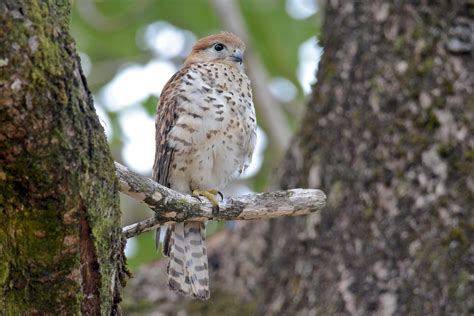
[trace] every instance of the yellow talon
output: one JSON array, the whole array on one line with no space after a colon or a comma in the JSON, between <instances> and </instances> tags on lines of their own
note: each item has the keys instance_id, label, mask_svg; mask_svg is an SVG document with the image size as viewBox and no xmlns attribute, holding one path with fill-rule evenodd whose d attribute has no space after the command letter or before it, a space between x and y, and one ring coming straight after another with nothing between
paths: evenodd
<instances>
[{"instance_id":1,"label":"yellow talon","mask_svg":"<svg viewBox=\"0 0 474 316\"><path fill-rule=\"evenodd\" d=\"M213 205L213 209L219 207L217 199L215 197L219 192L220 191L213 189L209 189L211 190L193 190L192 195L195 196L203 196L207 198L212 204Z\"/></svg>"}]
</instances>

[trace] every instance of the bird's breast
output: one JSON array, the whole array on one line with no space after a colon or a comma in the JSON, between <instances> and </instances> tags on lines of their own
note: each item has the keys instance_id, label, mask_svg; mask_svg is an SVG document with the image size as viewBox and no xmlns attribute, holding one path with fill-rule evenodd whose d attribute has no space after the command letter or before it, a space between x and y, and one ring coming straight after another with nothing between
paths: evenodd
<instances>
[{"instance_id":1,"label":"bird's breast","mask_svg":"<svg viewBox=\"0 0 474 316\"><path fill-rule=\"evenodd\" d=\"M170 143L175 149L171 173L171 183L173 187L173 179L180 179L179 187L187 185L192 189L219 189L224 187L231 178L243 170L250 161L255 141L256 120L249 79L244 74L226 65L216 63L192 64L188 73L184 76L178 88L177 101L177 120L169 135Z\"/></svg>"}]
</instances>

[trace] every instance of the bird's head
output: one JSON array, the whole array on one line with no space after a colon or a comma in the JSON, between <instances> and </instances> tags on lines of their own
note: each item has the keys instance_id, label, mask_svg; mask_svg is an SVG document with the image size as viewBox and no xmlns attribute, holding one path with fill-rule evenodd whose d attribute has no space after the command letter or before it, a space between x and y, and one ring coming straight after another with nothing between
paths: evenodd
<instances>
[{"instance_id":1,"label":"bird's head","mask_svg":"<svg viewBox=\"0 0 474 316\"><path fill-rule=\"evenodd\" d=\"M191 53L186 59L185 64L188 64L200 62L217 62L224 63L242 70L243 66L243 55L245 48L244 43L234 34L226 32L221 32L221 33L209 36L199 39L193 47Z\"/></svg>"}]
</instances>

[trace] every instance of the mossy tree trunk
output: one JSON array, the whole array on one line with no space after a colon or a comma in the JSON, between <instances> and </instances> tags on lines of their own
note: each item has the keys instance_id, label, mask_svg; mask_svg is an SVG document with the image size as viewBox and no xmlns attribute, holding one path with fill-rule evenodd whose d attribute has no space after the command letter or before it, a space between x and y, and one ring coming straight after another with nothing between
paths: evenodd
<instances>
[{"instance_id":1,"label":"mossy tree trunk","mask_svg":"<svg viewBox=\"0 0 474 316\"><path fill-rule=\"evenodd\" d=\"M103 131L94 110L90 93L87 88L73 41L68 33L70 6L69 1L29 1L7 0L0 3L1 24L0 67L0 315L40 315L113 314L118 311L120 281L124 271L118 190L113 163Z\"/></svg>"},{"instance_id":2,"label":"mossy tree trunk","mask_svg":"<svg viewBox=\"0 0 474 316\"><path fill-rule=\"evenodd\" d=\"M279 186L283 189L302 187L320 188L328 194L328 206L320 213L306 217L259 222L243 226L221 252L218 272L222 280L211 280L256 301L261 313L279 315L466 315L474 312L474 162L474 75L473 42L474 8L471 1L446 1L433 3L426 1L326 1L322 38L324 51L315 85L300 132L294 138L282 168Z\"/></svg>"}]
</instances>

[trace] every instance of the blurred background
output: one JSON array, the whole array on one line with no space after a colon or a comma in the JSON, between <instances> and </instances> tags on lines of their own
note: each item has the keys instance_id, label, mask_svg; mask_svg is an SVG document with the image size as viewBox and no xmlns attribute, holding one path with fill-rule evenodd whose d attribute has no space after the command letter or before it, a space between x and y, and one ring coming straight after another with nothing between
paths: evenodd
<instances>
[{"instance_id":1,"label":"blurred background","mask_svg":"<svg viewBox=\"0 0 474 316\"><path fill-rule=\"evenodd\" d=\"M309 92L322 50L315 35L319 33L320 10L316 0L243 0L239 1L213 0L82 0L75 1L72 15L71 28L81 58L83 70L94 97L95 107L106 133L115 160L144 175L150 176L155 152L155 134L154 117L160 93L167 80L181 67L183 61L198 38L224 30L234 32L247 43L246 59L247 71L252 80L259 126L257 147L250 168L223 192L228 195L265 190L274 165L278 162L302 114L305 97ZM128 241L126 250L129 266L133 273L140 265L157 259L162 255L154 251L154 237L151 232ZM128 225L151 216L151 211L122 194L123 225ZM208 235L222 228L222 224L213 222L208 225Z\"/></svg>"}]
</instances>

